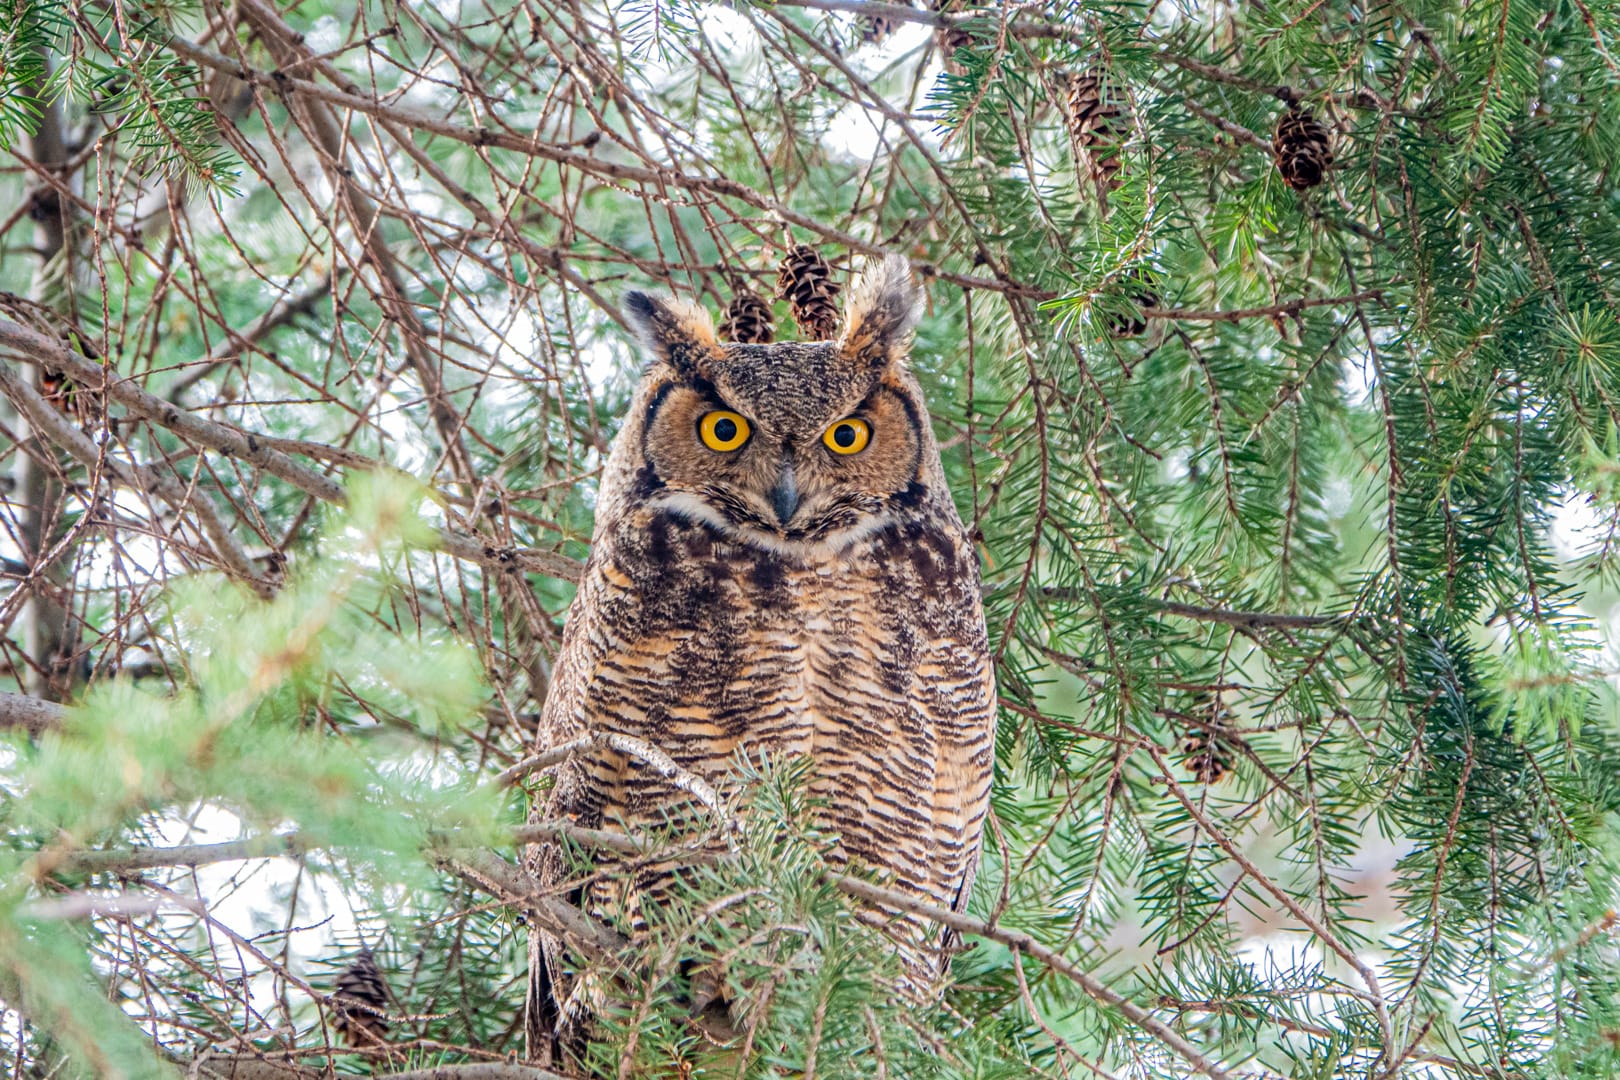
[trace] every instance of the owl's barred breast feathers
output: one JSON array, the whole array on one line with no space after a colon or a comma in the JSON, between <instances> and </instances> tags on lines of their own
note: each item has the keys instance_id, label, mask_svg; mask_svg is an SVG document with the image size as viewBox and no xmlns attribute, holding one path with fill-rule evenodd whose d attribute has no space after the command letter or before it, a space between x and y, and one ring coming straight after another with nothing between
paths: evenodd
<instances>
[{"instance_id":1,"label":"owl's barred breast feathers","mask_svg":"<svg viewBox=\"0 0 1620 1080\"><path fill-rule=\"evenodd\" d=\"M624 299L651 361L604 470L592 553L569 617L538 735L540 750L594 730L621 731L656 745L683 768L715 782L723 779L738 753L809 759L819 822L840 839L833 858L860 862L933 904L964 906L977 862L993 767L994 682L980 598L977 556L950 497L920 388L904 364L923 299L902 259L874 263L849 292L836 342L722 345L703 309L636 292ZM559 766L539 816L569 815L584 825L632 830L658 825L690 805L680 793L624 756L605 751ZM556 943L539 938L531 952L530 1039L553 1036L570 979ZM589 913L636 926L640 901L657 902L646 880L593 887L580 901ZM560 853L541 849L533 863L543 883L561 882ZM916 966L934 930L913 922Z\"/></svg>"}]
</instances>

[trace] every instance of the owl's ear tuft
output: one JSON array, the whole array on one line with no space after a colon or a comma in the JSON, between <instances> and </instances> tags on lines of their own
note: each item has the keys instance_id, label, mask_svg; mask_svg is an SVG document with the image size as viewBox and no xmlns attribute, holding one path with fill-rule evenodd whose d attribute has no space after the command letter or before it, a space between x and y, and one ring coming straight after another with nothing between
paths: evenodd
<instances>
[{"instance_id":1,"label":"owl's ear tuft","mask_svg":"<svg viewBox=\"0 0 1620 1080\"><path fill-rule=\"evenodd\" d=\"M838 351L847 359L877 368L904 361L913 331L920 318L924 297L903 257L891 254L880 259L869 259L850 291L845 307L844 326L838 341Z\"/></svg>"},{"instance_id":2,"label":"owl's ear tuft","mask_svg":"<svg viewBox=\"0 0 1620 1080\"><path fill-rule=\"evenodd\" d=\"M623 311L645 347L656 360L669 364L684 378L707 378L713 361L720 349L712 318L700 305L686 301L661 297L640 291L631 291L623 297Z\"/></svg>"}]
</instances>

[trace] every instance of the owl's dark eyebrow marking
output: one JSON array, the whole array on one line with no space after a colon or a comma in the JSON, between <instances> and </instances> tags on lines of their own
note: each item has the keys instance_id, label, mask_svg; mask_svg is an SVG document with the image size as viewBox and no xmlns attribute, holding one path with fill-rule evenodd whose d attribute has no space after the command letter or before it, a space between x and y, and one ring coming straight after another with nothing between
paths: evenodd
<instances>
[{"instance_id":1,"label":"owl's dark eyebrow marking","mask_svg":"<svg viewBox=\"0 0 1620 1080\"><path fill-rule=\"evenodd\" d=\"M670 392L676 384L672 381L665 381L658 385L647 404L643 420L643 425L640 433L641 449L643 461L647 459L648 440L658 413Z\"/></svg>"},{"instance_id":2,"label":"owl's dark eyebrow marking","mask_svg":"<svg viewBox=\"0 0 1620 1080\"><path fill-rule=\"evenodd\" d=\"M701 397L705 398L712 408L730 411L738 411L719 394L718 390L712 382L700 376L693 376L686 381L686 385Z\"/></svg>"},{"instance_id":3,"label":"owl's dark eyebrow marking","mask_svg":"<svg viewBox=\"0 0 1620 1080\"><path fill-rule=\"evenodd\" d=\"M644 422L644 428L650 428L657 413L669 393L676 384L672 381L665 381L658 386L647 406Z\"/></svg>"},{"instance_id":4,"label":"owl's dark eyebrow marking","mask_svg":"<svg viewBox=\"0 0 1620 1080\"><path fill-rule=\"evenodd\" d=\"M648 450L649 439L658 413L669 394L676 384L673 380L666 380L657 386L647 404L640 436L641 460L650 462ZM655 479L657 475L649 463L645 471L650 471ZM662 480L658 479L658 486L662 486ZM645 488L643 483L638 489Z\"/></svg>"}]
</instances>

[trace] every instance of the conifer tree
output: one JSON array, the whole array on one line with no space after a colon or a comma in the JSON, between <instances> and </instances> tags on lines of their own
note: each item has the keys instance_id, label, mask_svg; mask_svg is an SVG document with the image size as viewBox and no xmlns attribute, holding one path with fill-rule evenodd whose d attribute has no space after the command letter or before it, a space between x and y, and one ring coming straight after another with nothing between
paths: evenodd
<instances>
[{"instance_id":1,"label":"conifer tree","mask_svg":"<svg viewBox=\"0 0 1620 1080\"><path fill-rule=\"evenodd\" d=\"M556 932L597 979L601 1020L577 1073L621 1077L1608 1077L1620 1072L1620 775L1611 619L1620 554L1620 18L1612 6L1278 0L1242 5L456 0L421 5L373 0L3 0L0 15L0 1064L10 1077L555 1077L522 1058L528 927ZM861 259L886 252L909 258L929 297L914 353L957 502L980 550L1001 699L992 829L957 953L938 999L904 979L891 942L864 914L895 900L880 880L831 870L805 798L805 762L740 759L710 820L626 840L525 816L532 731L589 535L597 475L641 363L617 302L633 286L695 299L745 341L809 337ZM723 818L729 854L700 858L645 933L598 925L524 878L523 845L561 837L583 876L604 844L650 857L699 852ZM733 1031L691 1016L693 972L718 976L750 1000Z\"/></svg>"}]
</instances>

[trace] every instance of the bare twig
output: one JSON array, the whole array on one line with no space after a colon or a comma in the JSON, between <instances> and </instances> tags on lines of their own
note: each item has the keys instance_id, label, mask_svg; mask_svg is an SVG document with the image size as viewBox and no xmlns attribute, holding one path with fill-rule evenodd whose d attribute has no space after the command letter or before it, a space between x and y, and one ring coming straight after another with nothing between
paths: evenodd
<instances>
[{"instance_id":1,"label":"bare twig","mask_svg":"<svg viewBox=\"0 0 1620 1080\"><path fill-rule=\"evenodd\" d=\"M16 349L21 358L58 367L85 386L102 391L136 415L157 423L192 441L254 465L322 501L341 505L347 500L342 486L328 477L299 464L254 434L196 416L142 389L46 337L14 322L0 319L0 344ZM541 550L503 547L475 537L444 528L440 535L447 553L506 573L526 570L577 581L581 565L565 556Z\"/></svg>"}]
</instances>

